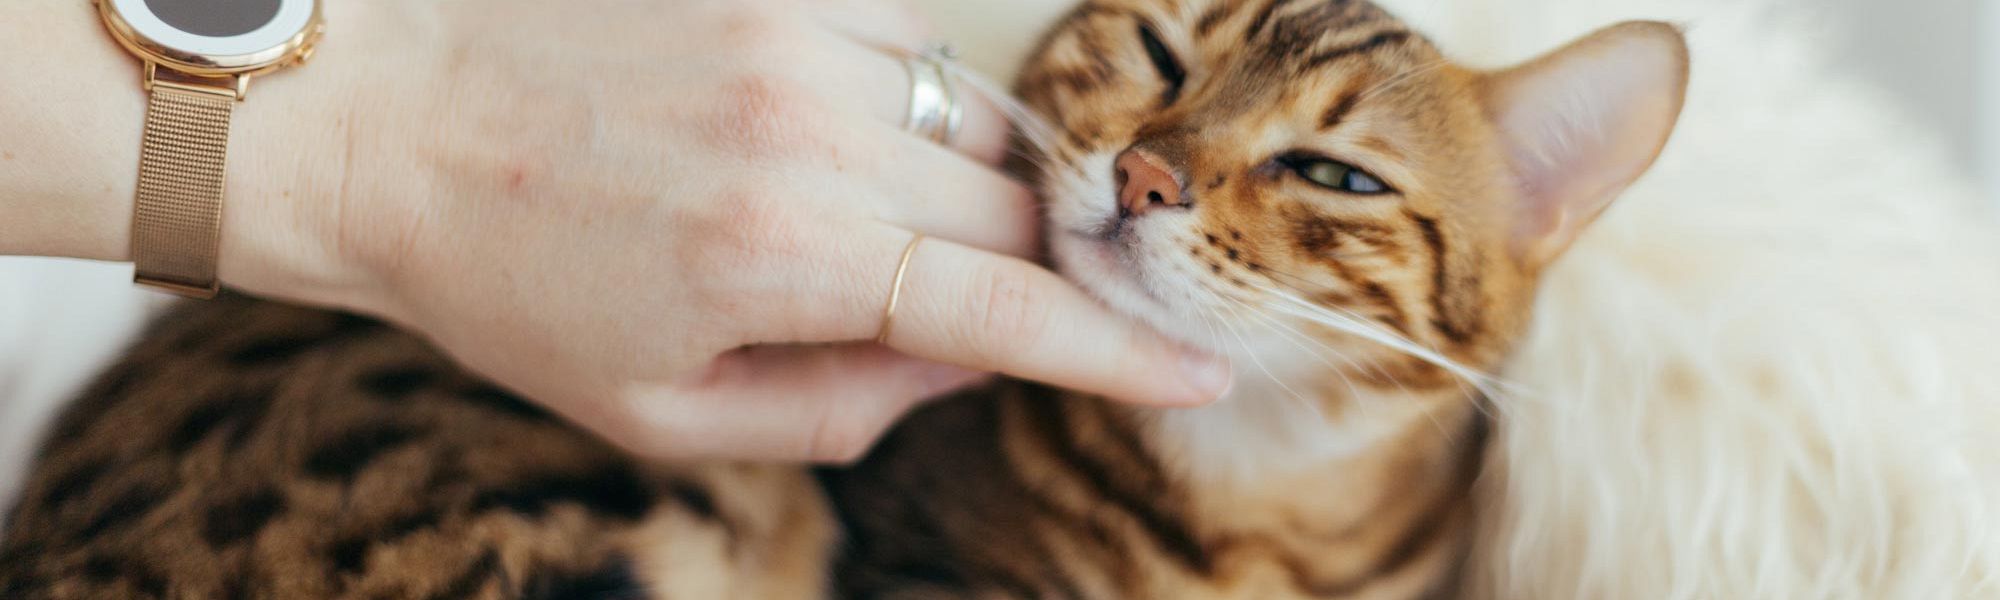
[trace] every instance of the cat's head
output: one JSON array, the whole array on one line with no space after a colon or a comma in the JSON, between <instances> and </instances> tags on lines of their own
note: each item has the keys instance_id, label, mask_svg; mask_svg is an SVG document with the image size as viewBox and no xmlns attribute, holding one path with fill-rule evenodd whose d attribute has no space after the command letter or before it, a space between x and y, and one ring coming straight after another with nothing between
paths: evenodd
<instances>
[{"instance_id":1,"label":"cat's head","mask_svg":"<svg viewBox=\"0 0 2000 600\"><path fill-rule=\"evenodd\" d=\"M1497 71L1461 67L1393 16L1362 0L1089 0L1053 31L1021 77L1017 92L1050 129L1037 133L1039 185L1048 205L1050 246L1060 270L1105 301L1189 343L1238 357L1238 369L1321 369L1383 349L1383 344L1327 325L1349 318L1476 368L1491 368L1521 330L1539 273L1621 192L1653 163L1679 116L1687 81L1688 55L1681 33L1669 24L1635 22L1610 27L1527 64ZM1409 386L1409 375L1390 375L1388 383Z\"/></svg>"}]
</instances>

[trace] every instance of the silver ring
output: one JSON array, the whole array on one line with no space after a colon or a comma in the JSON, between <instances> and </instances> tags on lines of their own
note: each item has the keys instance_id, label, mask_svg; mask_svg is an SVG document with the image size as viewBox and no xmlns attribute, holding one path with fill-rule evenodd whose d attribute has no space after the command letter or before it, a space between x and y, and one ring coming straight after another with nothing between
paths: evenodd
<instances>
[{"instance_id":1,"label":"silver ring","mask_svg":"<svg viewBox=\"0 0 2000 600\"><path fill-rule=\"evenodd\" d=\"M939 45L921 53L904 53L902 62L911 80L909 108L904 127L908 131L947 147L954 142L963 124L963 107L956 84L946 64L955 57L955 53L948 45Z\"/></svg>"}]
</instances>

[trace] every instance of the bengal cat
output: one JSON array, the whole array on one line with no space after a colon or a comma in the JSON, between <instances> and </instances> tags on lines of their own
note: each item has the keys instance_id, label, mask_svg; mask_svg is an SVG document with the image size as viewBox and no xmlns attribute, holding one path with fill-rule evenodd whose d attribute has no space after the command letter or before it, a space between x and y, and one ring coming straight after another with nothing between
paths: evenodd
<instances>
[{"instance_id":1,"label":"bengal cat","mask_svg":"<svg viewBox=\"0 0 2000 600\"><path fill-rule=\"evenodd\" d=\"M1687 53L1677 29L1653 22L1616 25L1523 66L1489 72L1460 66L1389 14L1361 0L1091 0L1053 29L1019 81L1032 174L1046 195L1052 262L1108 304L1185 341L1234 356L1241 381L1228 398L1208 408L1174 411L1132 408L1012 381L938 403L916 414L857 466L816 470L784 465L639 464L521 399L463 373L420 340L368 319L236 298L187 305L160 321L55 427L0 545L0 598L1453 598L1477 506L1471 494L1487 429L1482 391L1528 319L1538 273L1658 155L1677 119L1686 83Z\"/></svg>"}]
</instances>

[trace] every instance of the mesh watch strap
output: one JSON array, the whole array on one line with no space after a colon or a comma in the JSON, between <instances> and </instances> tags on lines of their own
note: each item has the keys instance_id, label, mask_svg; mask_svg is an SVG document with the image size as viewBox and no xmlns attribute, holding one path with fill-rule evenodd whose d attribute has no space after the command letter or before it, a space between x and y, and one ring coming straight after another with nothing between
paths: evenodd
<instances>
[{"instance_id":1,"label":"mesh watch strap","mask_svg":"<svg viewBox=\"0 0 2000 600\"><path fill-rule=\"evenodd\" d=\"M213 297L218 290L217 269L229 130L236 95L230 90L159 82L152 84L144 130L130 251L136 264L135 282L197 299Z\"/></svg>"}]
</instances>

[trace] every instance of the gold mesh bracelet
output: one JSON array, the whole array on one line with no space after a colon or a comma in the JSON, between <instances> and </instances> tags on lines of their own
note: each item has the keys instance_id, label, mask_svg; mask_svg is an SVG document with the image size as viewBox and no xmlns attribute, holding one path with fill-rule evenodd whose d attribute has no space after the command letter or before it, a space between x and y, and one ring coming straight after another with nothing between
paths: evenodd
<instances>
[{"instance_id":1,"label":"gold mesh bracelet","mask_svg":"<svg viewBox=\"0 0 2000 600\"><path fill-rule=\"evenodd\" d=\"M156 81L152 84L144 130L130 250L135 264L135 283L195 298L212 298L219 289L217 274L227 151L232 112L237 97L233 90Z\"/></svg>"}]
</instances>

